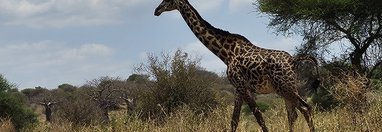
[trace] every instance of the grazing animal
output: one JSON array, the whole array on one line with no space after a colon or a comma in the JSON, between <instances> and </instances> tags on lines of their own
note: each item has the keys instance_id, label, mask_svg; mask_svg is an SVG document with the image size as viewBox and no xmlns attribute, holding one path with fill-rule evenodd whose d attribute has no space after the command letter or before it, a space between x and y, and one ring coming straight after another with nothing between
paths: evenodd
<instances>
[{"instance_id":1,"label":"grazing animal","mask_svg":"<svg viewBox=\"0 0 382 132\"><path fill-rule=\"evenodd\" d=\"M44 114L45 112L46 121L51 122L51 118L53 113L52 109L53 105L57 104L57 102L50 102L50 101L46 103L44 102L40 102L39 104L43 106L44 106L45 110L45 111Z\"/></svg>"},{"instance_id":2,"label":"grazing animal","mask_svg":"<svg viewBox=\"0 0 382 132\"><path fill-rule=\"evenodd\" d=\"M293 131L293 127L297 117L296 108L302 113L306 120L311 131L314 131L314 127L311 115L311 108L298 94L296 83L296 74L294 70L295 65L300 59L292 56L284 51L267 49L259 47L253 44L247 39L240 35L231 33L214 27L202 18L199 14L187 0L163 0L155 10L154 16L158 16L167 11L178 10L191 30L196 36L207 48L224 62L227 66L227 72L228 78L232 84L236 89L235 102L231 124L232 131L236 131L238 124L241 107L244 101L248 104L263 131L268 131L260 110L257 107L252 93L262 94L275 93L281 96L285 100L290 130Z\"/></svg>"}]
</instances>

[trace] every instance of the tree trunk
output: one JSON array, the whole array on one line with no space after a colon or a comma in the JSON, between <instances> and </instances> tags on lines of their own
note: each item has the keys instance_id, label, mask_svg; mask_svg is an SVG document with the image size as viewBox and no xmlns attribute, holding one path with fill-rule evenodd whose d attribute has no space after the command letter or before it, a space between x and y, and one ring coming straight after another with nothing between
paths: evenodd
<instances>
[{"instance_id":1,"label":"tree trunk","mask_svg":"<svg viewBox=\"0 0 382 132\"><path fill-rule=\"evenodd\" d=\"M354 69L355 70L360 73L363 74L365 73L365 69L363 68L361 64L362 62L362 56L365 52L356 49L355 51L354 49L354 52L350 54L350 57L352 66Z\"/></svg>"},{"instance_id":2,"label":"tree trunk","mask_svg":"<svg viewBox=\"0 0 382 132\"><path fill-rule=\"evenodd\" d=\"M109 121L108 110L106 109L102 109L102 117L103 123L107 124L108 122L109 124L110 119Z\"/></svg>"}]
</instances>

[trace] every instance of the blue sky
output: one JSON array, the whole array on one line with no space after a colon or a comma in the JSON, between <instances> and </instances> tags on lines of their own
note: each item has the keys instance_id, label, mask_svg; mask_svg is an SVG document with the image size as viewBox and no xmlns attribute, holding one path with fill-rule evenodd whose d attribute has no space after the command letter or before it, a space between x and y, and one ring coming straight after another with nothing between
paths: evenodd
<instances>
[{"instance_id":1,"label":"blue sky","mask_svg":"<svg viewBox=\"0 0 382 132\"><path fill-rule=\"evenodd\" d=\"M167 12L158 17L153 16L154 10L161 0L0 0L0 72L11 82L17 85L20 89L40 86L50 88L56 88L59 84L67 83L79 86L90 80L103 76L109 76L126 78L133 73L134 65L145 62L147 53L159 54L163 52L172 52L178 49L188 52L191 56L202 57L201 66L208 70L220 73L225 71L226 66L203 46L192 33L177 11ZM202 17L216 27L245 36L255 44L261 47L284 50L293 53L294 48L301 43L301 37L290 37L276 36L273 29L267 29L268 18L266 15L257 13L251 0L190 0L191 4L198 10Z\"/></svg>"}]
</instances>

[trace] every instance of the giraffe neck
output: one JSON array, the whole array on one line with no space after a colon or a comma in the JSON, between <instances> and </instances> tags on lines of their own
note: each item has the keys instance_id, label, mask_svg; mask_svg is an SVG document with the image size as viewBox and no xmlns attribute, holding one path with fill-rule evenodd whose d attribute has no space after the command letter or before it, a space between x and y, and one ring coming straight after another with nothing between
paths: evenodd
<instances>
[{"instance_id":1,"label":"giraffe neck","mask_svg":"<svg viewBox=\"0 0 382 132\"><path fill-rule=\"evenodd\" d=\"M223 62L227 64L230 56L237 54L238 54L239 50L241 46L233 42L240 40L246 42L240 44L246 44L250 43L247 39L242 36L236 34L232 34L228 32L214 27L202 18L199 14L192 6L187 0L183 0L185 1L180 1L181 3L179 5L178 9L187 24L192 31L201 42L213 53L220 58Z\"/></svg>"}]
</instances>

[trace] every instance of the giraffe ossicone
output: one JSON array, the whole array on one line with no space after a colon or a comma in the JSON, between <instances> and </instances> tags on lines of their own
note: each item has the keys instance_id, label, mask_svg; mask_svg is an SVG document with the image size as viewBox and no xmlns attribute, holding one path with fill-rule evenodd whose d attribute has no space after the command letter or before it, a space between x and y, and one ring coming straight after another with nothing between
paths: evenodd
<instances>
[{"instance_id":1,"label":"giraffe ossicone","mask_svg":"<svg viewBox=\"0 0 382 132\"><path fill-rule=\"evenodd\" d=\"M207 48L224 62L227 66L227 75L229 80L236 90L234 110L233 111L231 125L231 130L235 132L238 125L241 107L244 101L248 104L263 131L268 131L261 113L257 107L252 93L264 94L271 93L276 93L281 96L285 100L288 118L289 127L290 131L293 131L294 124L297 118L296 108L302 113L311 131L315 129L313 124L311 107L298 95L296 83L296 74L294 70L297 62L301 60L301 58L296 58L284 51L261 48L252 44L248 39L240 35L231 33L214 27L202 18L190 3L186 0L163 0L155 10L154 15L158 16L167 11L178 10L191 30L195 35ZM316 62L315 58L307 58L313 61Z\"/></svg>"}]
</instances>

